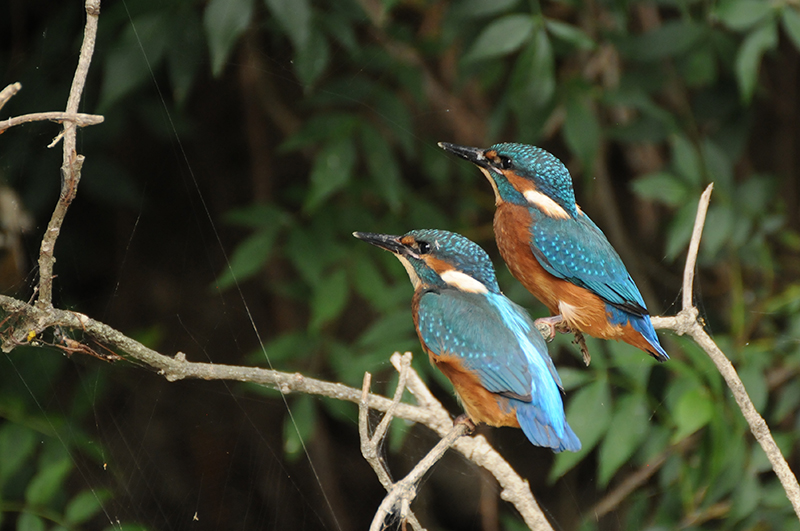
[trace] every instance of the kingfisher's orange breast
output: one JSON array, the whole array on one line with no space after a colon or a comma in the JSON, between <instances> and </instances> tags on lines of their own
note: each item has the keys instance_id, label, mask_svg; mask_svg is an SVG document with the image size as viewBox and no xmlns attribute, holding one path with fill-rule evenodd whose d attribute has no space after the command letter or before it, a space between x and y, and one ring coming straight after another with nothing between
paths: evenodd
<instances>
[{"instance_id":1,"label":"kingfisher's orange breast","mask_svg":"<svg viewBox=\"0 0 800 531\"><path fill-rule=\"evenodd\" d=\"M570 326L595 337L606 339L624 339L625 331L623 326L609 324L605 301L592 292L563 279L558 278L546 271L535 257L531 248L531 234L529 228L533 222L527 207L504 202L498 206L494 219L494 231L500 253L514 277L522 283L524 287L546 306L553 316L561 314Z\"/></svg>"},{"instance_id":2,"label":"kingfisher's orange breast","mask_svg":"<svg viewBox=\"0 0 800 531\"><path fill-rule=\"evenodd\" d=\"M520 428L515 409L509 406L509 399L487 390L482 386L477 376L464 367L459 356L446 354L436 355L428 351L431 363L441 371L452 383L463 405L466 412L473 421L477 423L481 422L491 426L499 427L504 426Z\"/></svg>"}]
</instances>

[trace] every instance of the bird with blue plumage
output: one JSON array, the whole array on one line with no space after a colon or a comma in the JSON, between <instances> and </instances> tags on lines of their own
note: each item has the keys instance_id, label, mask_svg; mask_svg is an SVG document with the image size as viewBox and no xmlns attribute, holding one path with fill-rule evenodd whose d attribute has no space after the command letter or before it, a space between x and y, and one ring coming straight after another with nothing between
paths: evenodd
<instances>
[{"instance_id":1,"label":"bird with blue plumage","mask_svg":"<svg viewBox=\"0 0 800 531\"><path fill-rule=\"evenodd\" d=\"M427 229L411 231L401 236L356 232L353 236L393 253L404 266L414 287L412 302L412 318L422 346L431 361L451 382L469 418L474 422L497 426L519 427L533 444L558 451L580 449L580 441L566 420L562 398L562 384L542 336L525 310L505 297L499 288L491 260L481 247L464 237L448 231Z\"/></svg>"},{"instance_id":2,"label":"bird with blue plumage","mask_svg":"<svg viewBox=\"0 0 800 531\"><path fill-rule=\"evenodd\" d=\"M670 358L659 342L643 298L621 259L604 234L576 203L572 180L568 169L557 157L538 147L515 143L498 143L487 149L440 143L440 147L475 164L487 178L495 193L494 231L499 250L510 271L533 295L547 306L553 316L537 321L550 326L553 334L556 328L572 330L579 339L582 332L603 339L621 340L647 352L660 362ZM588 352L583 348L585 362L589 362Z\"/></svg>"}]
</instances>

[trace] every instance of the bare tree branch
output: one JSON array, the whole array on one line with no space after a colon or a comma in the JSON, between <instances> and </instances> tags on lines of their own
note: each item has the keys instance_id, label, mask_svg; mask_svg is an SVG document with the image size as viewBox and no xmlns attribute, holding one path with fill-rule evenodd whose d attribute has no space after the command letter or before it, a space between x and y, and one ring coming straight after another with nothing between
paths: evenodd
<instances>
[{"instance_id":1,"label":"bare tree branch","mask_svg":"<svg viewBox=\"0 0 800 531\"><path fill-rule=\"evenodd\" d=\"M66 213L77 192L84 157L76 152L76 141L77 126L74 121L65 121L63 131L50 146L55 145L60 137L64 138L61 174L62 181L60 197L41 242L39 261L39 272L40 278L37 305L41 308L52 307L52 292L53 270L55 261L54 248ZM85 7L87 17L84 32L84 37L65 112L74 116L77 112L94 50L100 10L100 0L86 0Z\"/></svg>"},{"instance_id":2,"label":"bare tree branch","mask_svg":"<svg viewBox=\"0 0 800 531\"><path fill-rule=\"evenodd\" d=\"M39 121L51 121L59 123L72 122L78 127L82 127L96 125L104 121L104 117L100 115L95 115L80 113L75 113L59 112L44 112L28 114L16 117L10 118L0 121L0 134L10 128L21 124Z\"/></svg>"},{"instance_id":3,"label":"bare tree branch","mask_svg":"<svg viewBox=\"0 0 800 531\"><path fill-rule=\"evenodd\" d=\"M362 401L362 391L344 385L310 378L298 373L293 374L259 368L206 363L189 362L183 353L178 353L173 357L163 355L147 347L109 326L80 313L52 308L42 309L11 297L0 295L0 307L9 314L9 326L14 330L2 344L2 352L9 352L46 329L55 326L82 331L97 342L113 347L126 355L155 369L170 382L185 379L230 380L256 383L280 390L284 394L296 392L316 395L358 403ZM502 488L501 499L513 503L531 530L553 531L532 495L529 486L481 435L457 439L452 446L473 462L491 472ZM393 405L393 401L378 395L368 395L368 407L386 412L394 406L394 416L426 425L442 437L452 430L453 424L449 412L433 397L414 369L408 368L407 387L421 405L415 406L400 402ZM396 352L390 359L398 371L402 370L402 356Z\"/></svg>"},{"instance_id":4,"label":"bare tree branch","mask_svg":"<svg viewBox=\"0 0 800 531\"><path fill-rule=\"evenodd\" d=\"M701 196L691 239L684 273L683 294L683 309L674 317L653 318L653 326L658 329L670 329L680 335L687 334L708 354L725 380L754 436L765 452L793 507L796 514L800 520L800 486L777 445L765 421L755 408L738 374L730 361L706 332L698 318L699 312L693 304L693 278L700 242L713 184L710 184Z\"/></svg>"},{"instance_id":5,"label":"bare tree branch","mask_svg":"<svg viewBox=\"0 0 800 531\"><path fill-rule=\"evenodd\" d=\"M369 407L368 402L369 389L371 384L371 373L365 372L362 390L362 398L359 404L359 427L362 455L372 467L384 487L391 495L396 489L398 485L393 483L384 462L379 455L379 450L395 411L403 395L412 357L407 351L402 357L402 363L397 387L390 407L385 414L372 436L369 435L368 416ZM410 509L410 503L413 497L401 500L402 505L400 511L403 522L409 522L414 531L424 531L416 517ZM383 523L387 515L385 511L379 519L380 509L373 520L373 526L376 522ZM384 507L385 501L379 507ZM390 507L394 507L394 502Z\"/></svg>"},{"instance_id":6,"label":"bare tree branch","mask_svg":"<svg viewBox=\"0 0 800 531\"><path fill-rule=\"evenodd\" d=\"M22 87L20 83L16 82L5 87L0 93L0 110L6 104L8 100L21 90Z\"/></svg>"},{"instance_id":7,"label":"bare tree branch","mask_svg":"<svg viewBox=\"0 0 800 531\"><path fill-rule=\"evenodd\" d=\"M416 496L418 483L426 472L431 468L458 439L467 433L468 425L463 422L457 422L445 436L436 445L412 470L406 477L392 485L388 494L381 504L375 516L369 529L371 531L382 531L387 516L393 513L399 505L401 520L406 521L413 515L410 511L409 505Z\"/></svg>"}]
</instances>

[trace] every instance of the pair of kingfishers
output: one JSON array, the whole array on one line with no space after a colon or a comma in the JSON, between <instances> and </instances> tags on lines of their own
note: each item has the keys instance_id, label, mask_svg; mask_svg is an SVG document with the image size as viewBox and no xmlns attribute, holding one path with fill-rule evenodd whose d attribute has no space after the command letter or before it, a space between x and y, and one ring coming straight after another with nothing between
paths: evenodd
<instances>
[{"instance_id":1,"label":"pair of kingfishers","mask_svg":"<svg viewBox=\"0 0 800 531\"><path fill-rule=\"evenodd\" d=\"M660 362L669 358L660 344L639 291L620 258L603 233L576 204L570 174L561 161L538 147L507 142L484 149L441 143L440 147L477 165L491 183L496 201L494 232L500 253L513 275L548 308L552 316L533 322L525 310L506 298L499 289L491 260L483 249L461 235L441 230L414 230L402 236L356 232L354 236L394 253L405 267L413 285L412 314L419 339L431 362L450 379L471 421L496 426L520 427L533 444L559 450L580 450L580 441L566 421L562 399L562 385L537 325L544 324L554 333L556 327L605 339L622 340L649 353Z\"/></svg>"}]
</instances>

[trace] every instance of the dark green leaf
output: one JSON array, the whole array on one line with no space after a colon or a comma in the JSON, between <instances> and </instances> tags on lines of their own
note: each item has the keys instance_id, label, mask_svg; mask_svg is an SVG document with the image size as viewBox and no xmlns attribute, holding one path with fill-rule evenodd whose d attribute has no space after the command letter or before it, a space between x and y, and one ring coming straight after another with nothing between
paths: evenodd
<instances>
[{"instance_id":1,"label":"dark green leaf","mask_svg":"<svg viewBox=\"0 0 800 531\"><path fill-rule=\"evenodd\" d=\"M750 102L755 92L757 84L761 59L765 51L774 49L777 45L777 28L774 20L761 24L751 31L741 46L737 54L735 68L742 102L746 104Z\"/></svg>"},{"instance_id":2,"label":"dark green leaf","mask_svg":"<svg viewBox=\"0 0 800 531\"><path fill-rule=\"evenodd\" d=\"M735 521L751 515L758 505L761 497L761 488L757 476L750 474L745 474L742 478L731 500L731 518Z\"/></svg>"},{"instance_id":3,"label":"dark green leaf","mask_svg":"<svg viewBox=\"0 0 800 531\"><path fill-rule=\"evenodd\" d=\"M717 79L717 59L712 49L707 46L703 46L687 54L679 64L680 70L688 87L697 87L710 85Z\"/></svg>"},{"instance_id":4,"label":"dark green leaf","mask_svg":"<svg viewBox=\"0 0 800 531\"><path fill-rule=\"evenodd\" d=\"M260 350L255 351L247 358L252 363L263 365L269 359L268 365L273 365L280 364L292 359L301 359L312 354L315 346L315 341L304 332L291 332L282 335L264 345L264 351Z\"/></svg>"},{"instance_id":5,"label":"dark green leaf","mask_svg":"<svg viewBox=\"0 0 800 531\"><path fill-rule=\"evenodd\" d=\"M583 30L576 26L562 22L558 20L549 18L545 20L546 29L556 38L572 45L579 49L588 50L595 48L596 44Z\"/></svg>"},{"instance_id":6,"label":"dark green leaf","mask_svg":"<svg viewBox=\"0 0 800 531\"><path fill-rule=\"evenodd\" d=\"M600 144L601 132L599 124L593 108L587 96L580 94L568 99L566 106L567 115L563 131L565 139L572 152L576 154L580 160L585 171L590 173Z\"/></svg>"},{"instance_id":7,"label":"dark green leaf","mask_svg":"<svg viewBox=\"0 0 800 531\"><path fill-rule=\"evenodd\" d=\"M239 244L231 257L229 266L217 280L215 287L222 290L248 279L254 275L264 267L267 262L278 234L279 227L276 225L271 227L266 226L251 235Z\"/></svg>"},{"instance_id":8,"label":"dark green leaf","mask_svg":"<svg viewBox=\"0 0 800 531\"><path fill-rule=\"evenodd\" d=\"M710 258L715 257L725 244L728 243L734 225L735 217L734 213L729 205L721 205L717 204L710 207L708 211L701 242L701 247L704 253Z\"/></svg>"},{"instance_id":9,"label":"dark green leaf","mask_svg":"<svg viewBox=\"0 0 800 531\"><path fill-rule=\"evenodd\" d=\"M312 234L308 231L296 226L290 232L285 252L306 283L313 286L319 283L327 261L320 260L319 246Z\"/></svg>"},{"instance_id":10,"label":"dark green leaf","mask_svg":"<svg viewBox=\"0 0 800 531\"><path fill-rule=\"evenodd\" d=\"M775 423L781 423L800 406L800 381L795 380L781 387L779 392L777 401L772 412L772 417Z\"/></svg>"},{"instance_id":11,"label":"dark green leaf","mask_svg":"<svg viewBox=\"0 0 800 531\"><path fill-rule=\"evenodd\" d=\"M689 183L699 188L703 181L703 171L700 158L696 148L686 137L679 135L673 135L670 140L672 151L672 164L677 173Z\"/></svg>"},{"instance_id":12,"label":"dark green leaf","mask_svg":"<svg viewBox=\"0 0 800 531\"><path fill-rule=\"evenodd\" d=\"M686 185L678 178L674 175L664 172L657 172L638 178L631 183L632 188L636 194L643 198L663 203L670 206L679 206L688 198L688 191Z\"/></svg>"},{"instance_id":13,"label":"dark green leaf","mask_svg":"<svg viewBox=\"0 0 800 531\"><path fill-rule=\"evenodd\" d=\"M790 38L796 50L800 50L800 12L794 7L787 5L783 10L781 19L782 25L786 33Z\"/></svg>"},{"instance_id":14,"label":"dark green leaf","mask_svg":"<svg viewBox=\"0 0 800 531\"><path fill-rule=\"evenodd\" d=\"M37 506L45 506L53 497L57 493L61 491L65 488L64 483L66 477L73 468L73 462L66 450L62 450L55 455L48 458L43 457L40 461L40 467L36 474L26 488L25 497L26 501L32 505Z\"/></svg>"},{"instance_id":15,"label":"dark green leaf","mask_svg":"<svg viewBox=\"0 0 800 531\"><path fill-rule=\"evenodd\" d=\"M265 3L274 17L277 19L292 42L296 50L302 50L306 45L312 33L311 28L312 12L309 0L265 0Z\"/></svg>"},{"instance_id":16,"label":"dark green leaf","mask_svg":"<svg viewBox=\"0 0 800 531\"><path fill-rule=\"evenodd\" d=\"M678 429L673 434L671 440L673 444L679 442L707 424L711 419L714 411L712 402L708 392L705 388L698 386L692 386L677 400L673 415Z\"/></svg>"},{"instance_id":17,"label":"dark green leaf","mask_svg":"<svg viewBox=\"0 0 800 531\"><path fill-rule=\"evenodd\" d=\"M317 330L324 324L338 316L347 301L349 290L346 274L343 269L339 269L321 280L315 287L314 294L311 303L311 319L309 327L313 330Z\"/></svg>"},{"instance_id":18,"label":"dark green leaf","mask_svg":"<svg viewBox=\"0 0 800 531\"><path fill-rule=\"evenodd\" d=\"M464 0L464 1L453 3L453 15L460 17L471 17L475 18L486 17L499 14L508 11L520 2L517 0Z\"/></svg>"},{"instance_id":19,"label":"dark green leaf","mask_svg":"<svg viewBox=\"0 0 800 531\"><path fill-rule=\"evenodd\" d=\"M36 437L36 433L30 429L16 423L6 422L0 429L0 482L3 484L15 473L30 456L35 446Z\"/></svg>"},{"instance_id":20,"label":"dark green leaf","mask_svg":"<svg viewBox=\"0 0 800 531\"><path fill-rule=\"evenodd\" d=\"M140 524L126 523L121 524L117 523L115 525L105 528L104 531L153 531L148 528Z\"/></svg>"},{"instance_id":21,"label":"dark green leaf","mask_svg":"<svg viewBox=\"0 0 800 531\"><path fill-rule=\"evenodd\" d=\"M198 15L194 10L187 10L181 17L181 23L178 31L174 31L170 36L170 42L167 48L168 69L173 98L178 103L184 102L192 87L196 75L204 61L204 48L202 24Z\"/></svg>"},{"instance_id":22,"label":"dark green leaf","mask_svg":"<svg viewBox=\"0 0 800 531\"><path fill-rule=\"evenodd\" d=\"M295 55L294 62L294 68L299 79L306 88L313 85L324 72L328 64L330 55L327 39L321 31L316 31L311 33L304 46L298 49Z\"/></svg>"},{"instance_id":23,"label":"dark green leaf","mask_svg":"<svg viewBox=\"0 0 800 531\"><path fill-rule=\"evenodd\" d=\"M357 341L359 348L376 350L390 342L406 339L410 336L413 331L413 324L411 313L407 307L386 315L380 318L370 325L359 337Z\"/></svg>"},{"instance_id":24,"label":"dark green leaf","mask_svg":"<svg viewBox=\"0 0 800 531\"><path fill-rule=\"evenodd\" d=\"M692 203L686 203L679 209L670 223L667 235L665 254L668 260L673 260L686 251L692 233L694 221L697 209L696 205Z\"/></svg>"},{"instance_id":25,"label":"dark green leaf","mask_svg":"<svg viewBox=\"0 0 800 531\"><path fill-rule=\"evenodd\" d=\"M581 441L582 447L579 452L562 452L557 455L549 476L551 482L560 477L585 457L594 447L609 427L613 408L610 392L607 380L603 379L594 382L576 392L570 401L567 410L567 419Z\"/></svg>"},{"instance_id":26,"label":"dark green leaf","mask_svg":"<svg viewBox=\"0 0 800 531\"><path fill-rule=\"evenodd\" d=\"M603 489L619 468L630 459L648 433L650 413L648 409L646 396L637 393L624 396L619 402L612 418L609 430L600 447L598 458L598 484Z\"/></svg>"},{"instance_id":27,"label":"dark green leaf","mask_svg":"<svg viewBox=\"0 0 800 531\"><path fill-rule=\"evenodd\" d=\"M565 391L570 391L579 387L586 385L589 381L593 379L593 375L584 369L577 369L570 367L558 367L558 373L562 381L562 386Z\"/></svg>"},{"instance_id":28,"label":"dark green leaf","mask_svg":"<svg viewBox=\"0 0 800 531\"><path fill-rule=\"evenodd\" d=\"M708 30L707 26L687 20L672 20L638 37L629 45L628 54L633 58L642 61L652 61L677 56L695 48L697 44L706 34Z\"/></svg>"},{"instance_id":29,"label":"dark green leaf","mask_svg":"<svg viewBox=\"0 0 800 531\"><path fill-rule=\"evenodd\" d=\"M373 181L374 188L386 201L392 211L397 213L401 205L402 179L399 166L389 145L380 133L370 125L364 124L361 130L361 139L368 168Z\"/></svg>"},{"instance_id":30,"label":"dark green leaf","mask_svg":"<svg viewBox=\"0 0 800 531\"><path fill-rule=\"evenodd\" d=\"M110 498L110 492L102 490L84 490L74 497L66 506L64 516L67 522L74 525L81 524L87 521L101 510L104 502Z\"/></svg>"},{"instance_id":31,"label":"dark green leaf","mask_svg":"<svg viewBox=\"0 0 800 531\"><path fill-rule=\"evenodd\" d=\"M209 45L212 65L212 72L215 77L220 75L234 45L250 23L254 5L254 0L210 0L204 12L203 22Z\"/></svg>"},{"instance_id":32,"label":"dark green leaf","mask_svg":"<svg viewBox=\"0 0 800 531\"><path fill-rule=\"evenodd\" d=\"M534 38L517 59L511 82L511 93L514 100L512 104L520 114L524 114L530 109L545 106L553 97L556 85L554 60L552 47L549 38L543 28L537 28Z\"/></svg>"},{"instance_id":33,"label":"dark green leaf","mask_svg":"<svg viewBox=\"0 0 800 531\"><path fill-rule=\"evenodd\" d=\"M311 188L305 206L307 210L312 211L334 193L345 186L352 179L356 158L356 150L351 136L328 142L315 159L310 178Z\"/></svg>"},{"instance_id":34,"label":"dark green leaf","mask_svg":"<svg viewBox=\"0 0 800 531\"><path fill-rule=\"evenodd\" d=\"M104 65L102 94L99 109L105 109L150 79L153 71L160 63L165 52L169 31L169 20L160 13L150 13L137 18L125 29L119 40L109 53Z\"/></svg>"},{"instance_id":35,"label":"dark green leaf","mask_svg":"<svg viewBox=\"0 0 800 531\"><path fill-rule=\"evenodd\" d=\"M287 218L286 214L273 204L255 203L254 204L232 210L225 214L225 222L234 225L253 228L268 228L283 224Z\"/></svg>"},{"instance_id":36,"label":"dark green leaf","mask_svg":"<svg viewBox=\"0 0 800 531\"><path fill-rule=\"evenodd\" d=\"M530 15L514 14L496 19L483 29L469 50L464 56L464 61L468 62L503 56L518 50L530 37L533 31L533 21Z\"/></svg>"},{"instance_id":37,"label":"dark green leaf","mask_svg":"<svg viewBox=\"0 0 800 531\"><path fill-rule=\"evenodd\" d=\"M17 522L16 531L45 531L46 527L44 521L37 515L27 512L22 512Z\"/></svg>"},{"instance_id":38,"label":"dark green leaf","mask_svg":"<svg viewBox=\"0 0 800 531\"><path fill-rule=\"evenodd\" d=\"M313 397L309 395L300 395L290 402L290 414L286 415L283 428L284 440L284 451L288 460L295 461L299 458L304 455L304 443L310 439L313 435L314 429L316 422L316 405Z\"/></svg>"},{"instance_id":39,"label":"dark green leaf","mask_svg":"<svg viewBox=\"0 0 800 531\"><path fill-rule=\"evenodd\" d=\"M743 384L756 410L763 415L766 407L768 396L768 388L766 379L763 370L754 365L750 365L738 371Z\"/></svg>"},{"instance_id":40,"label":"dark green leaf","mask_svg":"<svg viewBox=\"0 0 800 531\"><path fill-rule=\"evenodd\" d=\"M774 7L768 2L761 0L726 0L719 3L715 14L726 26L735 31L743 31L749 29L760 22L773 13Z\"/></svg>"},{"instance_id":41,"label":"dark green leaf","mask_svg":"<svg viewBox=\"0 0 800 531\"><path fill-rule=\"evenodd\" d=\"M280 147L280 151L289 152L294 151L311 146L324 141L333 140L347 136L358 126L359 120L350 113L338 113L322 114L311 117L305 124L301 130L287 139Z\"/></svg>"}]
</instances>

